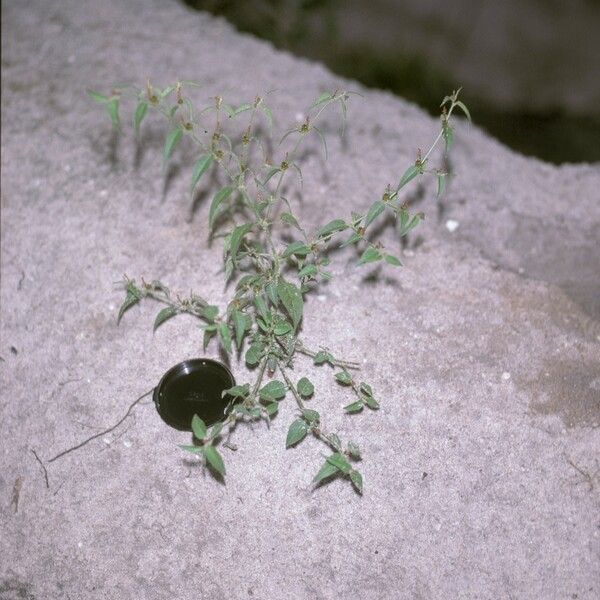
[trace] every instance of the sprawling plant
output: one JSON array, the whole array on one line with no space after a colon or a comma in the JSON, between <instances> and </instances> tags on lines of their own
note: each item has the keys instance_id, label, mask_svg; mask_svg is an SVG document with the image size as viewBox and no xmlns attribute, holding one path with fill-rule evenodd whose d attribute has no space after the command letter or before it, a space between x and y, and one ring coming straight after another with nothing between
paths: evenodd
<instances>
[{"instance_id":1,"label":"sprawling plant","mask_svg":"<svg viewBox=\"0 0 600 600\"><path fill-rule=\"evenodd\" d=\"M401 266L401 260L368 235L370 227L386 212L396 219L398 236L405 236L423 220L423 214L414 214L398 199L401 189L420 175L431 174L438 179L438 194L442 194L447 175L443 170L428 167L430 157L437 145L443 142L447 153L453 141L452 114L458 107L469 117L467 108L458 98L460 89L442 100L441 130L425 155L419 151L414 163L403 172L395 187L387 186L366 212L333 219L312 232L303 227L288 198L290 186L302 185L301 157L303 145L310 136L317 136L327 157L327 144L320 126L323 114L332 106L341 109L343 125L351 92L337 90L321 94L310 106L300 121L285 131L278 145L272 148L273 114L263 97L232 107L217 95L207 106L197 110L186 92L197 84L182 81L161 90L148 83L145 88L126 86L114 88L109 96L89 91L91 98L104 105L115 127L120 130L119 104L127 97L136 101L132 127L137 135L149 109L160 113L169 123L163 153L165 164L185 137L193 143L197 157L189 183L193 194L208 171L218 168L221 185L214 193L208 215L209 235L223 239L224 278L235 281L235 291L224 307L215 306L194 292L185 298L173 293L161 281L141 282L126 278L123 283L126 295L118 316L118 321L129 308L147 298L164 305L155 318L155 328L176 315L186 313L199 319L204 332L204 348L215 337L227 354L244 351L244 360L255 373L254 380L224 391L232 398L226 420L209 427L196 415L190 425L198 444L182 448L202 455L208 466L221 475L226 474L222 456L214 446L239 423L265 419L268 423L289 391L297 404L297 414L288 429L286 447L296 446L310 433L332 450L313 480L317 484L340 476L349 480L358 493L362 493L363 479L355 464L362 458L358 444L351 442L343 443L336 433L328 430L319 411L307 407L316 390L308 377L295 378L293 360L298 353L311 357L315 365L332 367L337 383L348 389L353 398L343 409L350 415L380 407L371 386L355 375L360 365L339 358L325 346L309 348L300 336L305 295L332 275L327 269L331 249L357 245L360 256L358 266L382 261L393 267Z\"/></svg>"}]
</instances>

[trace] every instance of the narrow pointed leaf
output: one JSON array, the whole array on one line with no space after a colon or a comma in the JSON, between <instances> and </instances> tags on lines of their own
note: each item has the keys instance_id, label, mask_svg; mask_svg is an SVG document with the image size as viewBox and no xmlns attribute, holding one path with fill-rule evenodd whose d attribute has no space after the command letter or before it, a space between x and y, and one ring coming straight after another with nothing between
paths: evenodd
<instances>
[{"instance_id":1,"label":"narrow pointed leaf","mask_svg":"<svg viewBox=\"0 0 600 600\"><path fill-rule=\"evenodd\" d=\"M227 352L227 353L231 353L232 349L232 343L230 331L228 325L225 323L219 323L218 330L219 338L223 347Z\"/></svg>"},{"instance_id":2,"label":"narrow pointed leaf","mask_svg":"<svg viewBox=\"0 0 600 600\"><path fill-rule=\"evenodd\" d=\"M227 186L217 192L213 198L209 211L209 227L212 229L215 220L220 211L221 204L232 194L234 188Z\"/></svg>"},{"instance_id":3,"label":"narrow pointed leaf","mask_svg":"<svg viewBox=\"0 0 600 600\"><path fill-rule=\"evenodd\" d=\"M363 480L361 474L355 470L350 471L350 479L354 487L358 493L362 495L363 489Z\"/></svg>"},{"instance_id":4,"label":"narrow pointed leaf","mask_svg":"<svg viewBox=\"0 0 600 600\"><path fill-rule=\"evenodd\" d=\"M101 104L105 104L109 101L109 97L108 97L90 89L86 90L89 96L95 101Z\"/></svg>"},{"instance_id":5,"label":"narrow pointed leaf","mask_svg":"<svg viewBox=\"0 0 600 600\"><path fill-rule=\"evenodd\" d=\"M382 256L378 249L372 247L368 247L362 254L358 264L360 265L378 261L381 260Z\"/></svg>"},{"instance_id":6,"label":"narrow pointed leaf","mask_svg":"<svg viewBox=\"0 0 600 600\"><path fill-rule=\"evenodd\" d=\"M364 226L365 228L369 226L385 209L385 203L380 200L376 200L371 206L365 218Z\"/></svg>"},{"instance_id":7,"label":"narrow pointed leaf","mask_svg":"<svg viewBox=\"0 0 600 600\"><path fill-rule=\"evenodd\" d=\"M340 219L335 219L319 229L316 235L322 238L326 237L336 232L342 231L348 228L347 224L344 220Z\"/></svg>"},{"instance_id":8,"label":"narrow pointed leaf","mask_svg":"<svg viewBox=\"0 0 600 600\"><path fill-rule=\"evenodd\" d=\"M339 469L334 465L326 461L314 478L312 482L316 484L335 475L340 473Z\"/></svg>"},{"instance_id":9,"label":"narrow pointed leaf","mask_svg":"<svg viewBox=\"0 0 600 600\"><path fill-rule=\"evenodd\" d=\"M141 101L138 105L135 112L134 117L134 127L135 135L138 137L141 123L145 116L147 112L148 106L147 102Z\"/></svg>"},{"instance_id":10,"label":"narrow pointed leaf","mask_svg":"<svg viewBox=\"0 0 600 600\"><path fill-rule=\"evenodd\" d=\"M212 164L213 160L213 156L211 154L207 154L200 157L195 164L192 176L190 189L193 191L199 180L202 176L209 168Z\"/></svg>"},{"instance_id":11,"label":"narrow pointed leaf","mask_svg":"<svg viewBox=\"0 0 600 600\"><path fill-rule=\"evenodd\" d=\"M125 300L121 306L118 315L117 324L119 324L125 312L134 305L140 301L140 295L128 290Z\"/></svg>"},{"instance_id":12,"label":"narrow pointed leaf","mask_svg":"<svg viewBox=\"0 0 600 600\"><path fill-rule=\"evenodd\" d=\"M327 458L327 462L328 462L336 467L345 474L349 474L352 469L350 464L342 454L338 453L335 453L328 457Z\"/></svg>"},{"instance_id":13,"label":"narrow pointed leaf","mask_svg":"<svg viewBox=\"0 0 600 600\"><path fill-rule=\"evenodd\" d=\"M119 107L119 100L116 98L111 98L105 105L113 126L116 130L120 131Z\"/></svg>"},{"instance_id":14,"label":"narrow pointed leaf","mask_svg":"<svg viewBox=\"0 0 600 600\"><path fill-rule=\"evenodd\" d=\"M198 415L194 414L191 424L192 430L195 437L199 440L203 440L206 436L207 432L207 428L204 422Z\"/></svg>"},{"instance_id":15,"label":"narrow pointed leaf","mask_svg":"<svg viewBox=\"0 0 600 600\"><path fill-rule=\"evenodd\" d=\"M411 165L405 172L401 178L398 186L398 190L404 186L418 175L420 174L421 168L416 165Z\"/></svg>"},{"instance_id":16,"label":"narrow pointed leaf","mask_svg":"<svg viewBox=\"0 0 600 600\"><path fill-rule=\"evenodd\" d=\"M177 314L177 310L173 307L168 306L162 309L158 314L155 320L153 329L155 330L163 323L170 318Z\"/></svg>"},{"instance_id":17,"label":"narrow pointed leaf","mask_svg":"<svg viewBox=\"0 0 600 600\"><path fill-rule=\"evenodd\" d=\"M166 138L163 150L163 158L165 162L169 159L175 147L180 140L183 134L183 130L179 127L177 127L169 132Z\"/></svg>"},{"instance_id":18,"label":"narrow pointed leaf","mask_svg":"<svg viewBox=\"0 0 600 600\"><path fill-rule=\"evenodd\" d=\"M236 341L236 345L238 349L242 347L241 346L246 329L247 322L245 314L240 311L236 310L233 314L232 319L233 319Z\"/></svg>"},{"instance_id":19,"label":"narrow pointed leaf","mask_svg":"<svg viewBox=\"0 0 600 600\"><path fill-rule=\"evenodd\" d=\"M218 472L222 476L226 474L224 463L222 458L218 451L211 445L202 445L203 452L208 464Z\"/></svg>"},{"instance_id":20,"label":"narrow pointed leaf","mask_svg":"<svg viewBox=\"0 0 600 600\"><path fill-rule=\"evenodd\" d=\"M245 235L252 229L253 225L252 223L247 223L236 227L233 231L231 235L230 242L230 253L234 266L236 266L237 254L242 240Z\"/></svg>"}]
</instances>

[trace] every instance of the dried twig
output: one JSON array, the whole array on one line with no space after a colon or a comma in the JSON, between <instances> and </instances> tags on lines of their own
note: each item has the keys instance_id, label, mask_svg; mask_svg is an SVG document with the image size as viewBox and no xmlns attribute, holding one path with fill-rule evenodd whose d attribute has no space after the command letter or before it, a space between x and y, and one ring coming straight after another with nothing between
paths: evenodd
<instances>
[{"instance_id":1,"label":"dried twig","mask_svg":"<svg viewBox=\"0 0 600 600\"><path fill-rule=\"evenodd\" d=\"M114 425L88 438L82 442L61 452L46 462L51 463L67 454L76 450L82 447L91 441L111 432L123 423L130 414L134 407L144 398L153 392L154 388L152 388L138 398L131 404L123 417Z\"/></svg>"},{"instance_id":2,"label":"dried twig","mask_svg":"<svg viewBox=\"0 0 600 600\"><path fill-rule=\"evenodd\" d=\"M32 447L30 450L33 454L37 462L39 463L43 470L46 488L49 489L49 482L47 470L45 466L36 452Z\"/></svg>"}]
</instances>

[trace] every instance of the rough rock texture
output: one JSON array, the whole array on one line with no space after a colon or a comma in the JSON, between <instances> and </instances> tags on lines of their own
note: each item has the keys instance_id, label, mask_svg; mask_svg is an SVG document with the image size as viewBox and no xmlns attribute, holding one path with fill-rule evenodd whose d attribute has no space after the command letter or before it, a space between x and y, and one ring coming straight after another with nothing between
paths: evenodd
<instances>
[{"instance_id":1,"label":"rough rock texture","mask_svg":"<svg viewBox=\"0 0 600 600\"><path fill-rule=\"evenodd\" d=\"M178 289L195 288L217 304L225 298L217 266L221 248L206 245L206 204L191 214L183 152L174 158L181 171L164 190L160 159L164 123L149 122L138 159L130 136L116 144L103 113L84 95L84 88L130 79L168 82L178 77L203 81L202 98L221 93L238 102L275 87L272 105L290 119L321 90L346 85L321 67L273 51L268 45L237 34L225 23L161 0L36 2L3 4L2 35L2 158L0 554L0 599L318 598L598 598L600 575L600 361L598 311L598 250L600 173L597 166L552 167L514 155L473 127L459 124L453 164L456 175L443 206L437 206L429 183L410 196L430 217L405 250L407 266L401 270L356 270L346 254L334 263L337 278L307 301L304 338L364 363L365 379L372 381L382 405L380 412L348 418L339 409L347 399L324 368L313 377L318 391L312 403L328 416L331 427L363 444L366 490L361 499L341 480L312 492L310 482L321 461L321 446L309 439L293 450L284 450L285 432L295 410L287 401L271 427L238 428L234 438L239 451L223 450L229 471L224 486L174 448L188 437L164 426L150 403L144 404L117 431L48 466L49 490L31 449L45 459L118 420L130 402L153 386L168 366L200 352L200 332L182 317L151 334L154 305L132 310L118 329L114 317L122 297L111 285L124 273L160 278ZM389 95L361 90L366 98L353 102L346 145L331 141L329 164L309 156L300 213L310 224L366 207L433 136L438 125L417 109ZM297 361L298 376L310 371L309 362ZM234 362L236 377L243 381L244 369Z\"/></svg>"}]
</instances>

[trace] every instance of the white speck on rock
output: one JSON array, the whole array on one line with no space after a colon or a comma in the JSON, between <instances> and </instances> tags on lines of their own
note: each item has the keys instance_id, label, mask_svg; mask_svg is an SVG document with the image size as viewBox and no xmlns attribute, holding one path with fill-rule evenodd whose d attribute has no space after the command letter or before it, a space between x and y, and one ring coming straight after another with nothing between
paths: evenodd
<instances>
[{"instance_id":1,"label":"white speck on rock","mask_svg":"<svg viewBox=\"0 0 600 600\"><path fill-rule=\"evenodd\" d=\"M108 191L104 189L102 190L101 190L99 194L101 198L107 197L108 193Z\"/></svg>"},{"instance_id":2,"label":"white speck on rock","mask_svg":"<svg viewBox=\"0 0 600 600\"><path fill-rule=\"evenodd\" d=\"M326 295L320 294L322 295L318 295L317 298L320 302L322 302L326 301L327 298Z\"/></svg>"},{"instance_id":3,"label":"white speck on rock","mask_svg":"<svg viewBox=\"0 0 600 600\"><path fill-rule=\"evenodd\" d=\"M510 373L505 371L504 373L503 371L501 378L505 381L509 380L511 378L511 374Z\"/></svg>"},{"instance_id":4,"label":"white speck on rock","mask_svg":"<svg viewBox=\"0 0 600 600\"><path fill-rule=\"evenodd\" d=\"M124 439L123 444L126 448L130 448L132 446L132 442L129 440L125 440Z\"/></svg>"},{"instance_id":5,"label":"white speck on rock","mask_svg":"<svg viewBox=\"0 0 600 600\"><path fill-rule=\"evenodd\" d=\"M82 548L83 544L81 541L79 542L78 542L77 546L79 547L77 548Z\"/></svg>"},{"instance_id":6,"label":"white speck on rock","mask_svg":"<svg viewBox=\"0 0 600 600\"><path fill-rule=\"evenodd\" d=\"M446 221L445 225L447 229L450 233L452 233L457 230L459 226L459 222L455 220L450 219Z\"/></svg>"}]
</instances>

